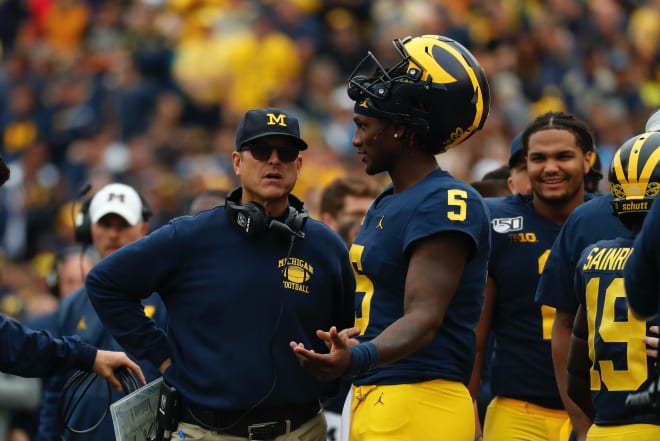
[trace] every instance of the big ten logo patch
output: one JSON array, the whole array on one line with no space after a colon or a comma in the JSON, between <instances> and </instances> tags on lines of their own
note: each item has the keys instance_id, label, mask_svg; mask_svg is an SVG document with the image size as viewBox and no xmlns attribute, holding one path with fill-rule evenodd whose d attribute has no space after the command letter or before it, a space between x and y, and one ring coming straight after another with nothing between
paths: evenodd
<instances>
[{"instance_id":1,"label":"big ten logo patch","mask_svg":"<svg viewBox=\"0 0 660 441\"><path fill-rule=\"evenodd\" d=\"M534 243L538 242L536 234L532 232L528 232L524 233L515 233L509 234L509 239L510 243Z\"/></svg>"}]
</instances>

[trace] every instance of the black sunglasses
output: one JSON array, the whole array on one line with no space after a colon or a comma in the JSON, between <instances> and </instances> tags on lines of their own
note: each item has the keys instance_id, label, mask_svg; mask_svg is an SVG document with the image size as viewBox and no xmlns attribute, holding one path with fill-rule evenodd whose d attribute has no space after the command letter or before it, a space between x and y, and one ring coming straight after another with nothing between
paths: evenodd
<instances>
[{"instance_id":1,"label":"black sunglasses","mask_svg":"<svg viewBox=\"0 0 660 441\"><path fill-rule=\"evenodd\" d=\"M278 146L273 146L266 144L251 144L247 148L255 159L259 161L268 161L270 158L274 149L277 150L277 155L280 161L287 163L293 162L298 156L299 152L298 148Z\"/></svg>"}]
</instances>

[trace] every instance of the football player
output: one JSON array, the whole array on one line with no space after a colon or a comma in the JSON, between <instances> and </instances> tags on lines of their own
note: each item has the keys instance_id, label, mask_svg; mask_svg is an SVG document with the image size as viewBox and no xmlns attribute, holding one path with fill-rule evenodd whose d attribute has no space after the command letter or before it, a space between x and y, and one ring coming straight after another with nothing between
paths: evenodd
<instances>
[{"instance_id":1,"label":"football player","mask_svg":"<svg viewBox=\"0 0 660 441\"><path fill-rule=\"evenodd\" d=\"M645 221L644 226L636 239L634 248L636 252L631 256L624 270L625 282L628 302L632 311L640 318L645 318L657 316L659 312L660 295L658 290L660 273L660 260L657 255L660 245L660 204L652 207ZM653 347L658 348L658 339L650 335L649 340L654 343ZM653 349L649 352L656 358L658 357L658 349Z\"/></svg>"},{"instance_id":2,"label":"football player","mask_svg":"<svg viewBox=\"0 0 660 441\"><path fill-rule=\"evenodd\" d=\"M460 441L474 441L474 412L472 399L465 385L469 379L475 351L474 327L480 315L490 239L486 209L482 198L473 188L439 168L435 155L462 143L483 126L489 109L489 89L484 72L472 54L460 44L446 37L427 35L393 41L401 61L387 70L371 53L365 58L377 64L376 74L350 76L348 94L355 101L354 120L357 127L353 142L369 176L387 171L392 182L375 200L369 209L349 253L356 277L356 326L360 328L359 345L333 329L318 334L332 346L329 355L314 352L295 342L291 345L301 364L319 378L330 379L346 374L353 376L350 440L355 441L382 439L426 440L444 438Z\"/></svg>"},{"instance_id":3,"label":"football player","mask_svg":"<svg viewBox=\"0 0 660 441\"><path fill-rule=\"evenodd\" d=\"M492 223L492 249L489 263L485 305L477 334L481 342L492 329L495 335L495 345L491 376L491 391L495 397L489 405L484 424L484 439L491 441L505 440L538 441L569 439L570 423L555 383L550 346L550 332L554 315L554 310L537 306L534 301L536 286L551 246L561 227L573 210L591 196L584 192L584 178L590 169L590 160L594 147L593 135L585 123L572 115L564 112L553 112L540 115L526 127L522 135L522 149L532 190L530 195L519 194L501 198L487 198ZM481 357L478 353L471 388L477 387Z\"/></svg>"},{"instance_id":4,"label":"football player","mask_svg":"<svg viewBox=\"0 0 660 441\"><path fill-rule=\"evenodd\" d=\"M633 240L629 237L620 237L615 239L600 241L584 249L577 264L574 291L579 303L573 328L568 361L568 394L593 421L586 437L587 441L605 439L619 441L634 439L640 441L660 440L660 423L654 415L647 415L625 405L629 393L648 389L651 382L657 378L657 367L647 355L644 339L650 326L654 323L635 318L627 306L623 275L623 268L632 251ZM636 136L625 142L615 154L609 172L613 212L633 233L639 232L644 218L660 189L660 133L649 132Z\"/></svg>"}]
</instances>

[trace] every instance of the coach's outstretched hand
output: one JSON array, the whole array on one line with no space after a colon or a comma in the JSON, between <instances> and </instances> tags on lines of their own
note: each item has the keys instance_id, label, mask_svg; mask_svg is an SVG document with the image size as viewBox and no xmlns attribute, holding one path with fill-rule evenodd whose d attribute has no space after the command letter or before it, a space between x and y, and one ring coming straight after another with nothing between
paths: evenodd
<instances>
[{"instance_id":1,"label":"coach's outstretched hand","mask_svg":"<svg viewBox=\"0 0 660 441\"><path fill-rule=\"evenodd\" d=\"M142 385L146 384L146 380L140 367L135 363L123 352L100 350L97 351L93 366L93 371L105 379L118 391L122 391L121 383L115 375L114 370L120 367L125 367L132 371L135 374Z\"/></svg>"}]
</instances>

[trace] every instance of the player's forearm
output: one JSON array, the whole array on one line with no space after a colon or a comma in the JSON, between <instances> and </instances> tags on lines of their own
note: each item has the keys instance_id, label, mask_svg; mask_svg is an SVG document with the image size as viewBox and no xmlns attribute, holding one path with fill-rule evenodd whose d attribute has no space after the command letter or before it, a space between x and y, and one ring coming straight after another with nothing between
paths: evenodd
<instances>
[{"instance_id":1,"label":"player's forearm","mask_svg":"<svg viewBox=\"0 0 660 441\"><path fill-rule=\"evenodd\" d=\"M96 350L90 346L81 342L78 337L65 337L61 339L56 339L49 333L45 331L37 331L27 328L12 320L0 316L0 345L3 349L0 353L0 370L7 373L27 377L44 377L73 368L90 370L92 366Z\"/></svg>"},{"instance_id":2,"label":"player's forearm","mask_svg":"<svg viewBox=\"0 0 660 441\"><path fill-rule=\"evenodd\" d=\"M477 399L478 394L481 383L481 376L486 355L493 356L490 351L486 354L490 333L496 295L496 287L494 279L490 275L487 279L484 295L484 302L480 318L475 330L476 349L474 365L468 388L473 399Z\"/></svg>"},{"instance_id":3,"label":"player's forearm","mask_svg":"<svg viewBox=\"0 0 660 441\"><path fill-rule=\"evenodd\" d=\"M377 337L372 342L378 347L378 364L385 364L395 362L404 358L416 352L431 343L438 329L438 325L426 314L413 312L405 315L390 325Z\"/></svg>"},{"instance_id":4,"label":"player's forearm","mask_svg":"<svg viewBox=\"0 0 660 441\"><path fill-rule=\"evenodd\" d=\"M568 378L567 374L568 354L572 330L572 315L560 312L557 312L552 332L552 353L554 370L557 384L560 396L566 410L571 420L574 432L580 437L585 434L592 422L592 418L588 416L580 405L574 402L568 394Z\"/></svg>"},{"instance_id":5,"label":"player's forearm","mask_svg":"<svg viewBox=\"0 0 660 441\"><path fill-rule=\"evenodd\" d=\"M577 416L578 422L588 422L589 426L593 420L594 414L593 406L591 400L588 372L583 375L577 375L574 373L567 373L567 395L572 405L579 411L573 414L573 415ZM572 416L571 421L574 425L574 419ZM582 416L586 417L583 420Z\"/></svg>"}]
</instances>

